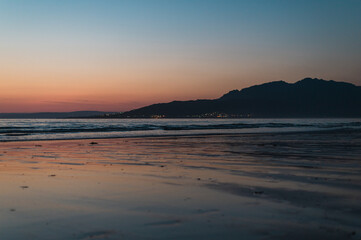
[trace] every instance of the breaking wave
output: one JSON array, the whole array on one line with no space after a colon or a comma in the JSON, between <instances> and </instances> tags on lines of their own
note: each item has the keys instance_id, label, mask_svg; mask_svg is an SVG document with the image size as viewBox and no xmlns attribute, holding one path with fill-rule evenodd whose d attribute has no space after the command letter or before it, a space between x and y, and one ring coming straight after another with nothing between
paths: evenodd
<instances>
[{"instance_id":1,"label":"breaking wave","mask_svg":"<svg viewBox=\"0 0 361 240\"><path fill-rule=\"evenodd\" d=\"M138 119L134 120L126 119L66 120L29 120L2 119L0 122L0 141L32 140L55 139L91 138L102 137L119 137L136 136L180 134L205 133L229 133L231 129L237 132L284 131L290 130L295 131L350 129L361 129L361 121L358 119L261 119L161 119L157 120L153 119Z\"/></svg>"}]
</instances>

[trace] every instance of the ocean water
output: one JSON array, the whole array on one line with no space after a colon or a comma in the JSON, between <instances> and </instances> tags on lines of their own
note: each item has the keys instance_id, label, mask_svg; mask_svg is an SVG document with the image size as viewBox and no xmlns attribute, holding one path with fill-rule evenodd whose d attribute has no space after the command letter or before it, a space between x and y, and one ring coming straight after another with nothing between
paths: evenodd
<instances>
[{"instance_id":1,"label":"ocean water","mask_svg":"<svg viewBox=\"0 0 361 240\"><path fill-rule=\"evenodd\" d=\"M169 136L186 135L209 134L251 133L272 132L316 131L326 131L361 130L361 119L0 119L0 141L50 140L71 139L85 139L127 137L158 136Z\"/></svg>"}]
</instances>

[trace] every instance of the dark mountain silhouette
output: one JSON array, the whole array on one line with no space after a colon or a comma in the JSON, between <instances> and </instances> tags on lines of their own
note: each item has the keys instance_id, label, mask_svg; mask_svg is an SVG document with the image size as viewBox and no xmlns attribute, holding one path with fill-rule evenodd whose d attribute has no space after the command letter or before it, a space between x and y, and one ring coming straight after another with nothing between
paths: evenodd
<instances>
[{"instance_id":1,"label":"dark mountain silhouette","mask_svg":"<svg viewBox=\"0 0 361 240\"><path fill-rule=\"evenodd\" d=\"M178 101L156 104L126 112L118 115L113 115L113 117L129 118L168 117L172 118L179 117L215 117L219 116L230 117L361 117L361 87L345 82L328 81L315 78L306 78L293 84L282 81L272 82L254 86L240 90L233 90L217 99L211 100Z\"/></svg>"},{"instance_id":2,"label":"dark mountain silhouette","mask_svg":"<svg viewBox=\"0 0 361 240\"><path fill-rule=\"evenodd\" d=\"M34 119L48 119L67 118L84 118L98 116L104 116L107 114L115 114L113 113L104 112L96 111L76 111L74 112L49 112L29 113L0 113L0 118L5 119L27 119L25 118Z\"/></svg>"}]
</instances>

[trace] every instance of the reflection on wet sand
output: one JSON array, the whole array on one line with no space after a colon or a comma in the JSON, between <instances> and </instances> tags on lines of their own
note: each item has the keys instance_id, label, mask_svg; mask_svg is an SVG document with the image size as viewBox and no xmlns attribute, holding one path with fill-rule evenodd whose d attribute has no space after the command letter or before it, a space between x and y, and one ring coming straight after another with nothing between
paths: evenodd
<instances>
[{"instance_id":1,"label":"reflection on wet sand","mask_svg":"<svg viewBox=\"0 0 361 240\"><path fill-rule=\"evenodd\" d=\"M241 239L358 239L361 235L361 174L361 165L359 161L361 141L360 133L347 134L297 133L285 134L253 134L214 136L172 137L31 142L9 142L0 144L0 233L1 239Z\"/></svg>"}]
</instances>

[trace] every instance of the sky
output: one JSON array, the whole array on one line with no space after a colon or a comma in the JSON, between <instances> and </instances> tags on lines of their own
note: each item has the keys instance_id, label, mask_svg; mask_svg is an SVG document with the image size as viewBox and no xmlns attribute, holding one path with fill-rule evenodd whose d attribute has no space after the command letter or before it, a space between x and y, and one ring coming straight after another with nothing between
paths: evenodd
<instances>
[{"instance_id":1,"label":"sky","mask_svg":"<svg viewBox=\"0 0 361 240\"><path fill-rule=\"evenodd\" d=\"M266 82L282 80L295 82L306 77L314 77L361 84L361 0L293 0L149 0L56 0L0 0L0 112L24 112L96 110L105 111L125 111L154 103L181 100L218 98L228 91Z\"/></svg>"}]
</instances>

